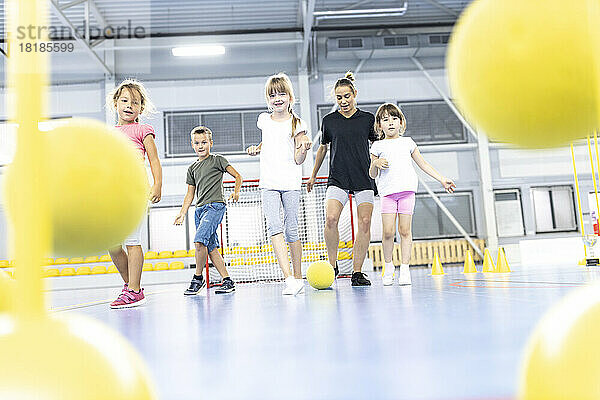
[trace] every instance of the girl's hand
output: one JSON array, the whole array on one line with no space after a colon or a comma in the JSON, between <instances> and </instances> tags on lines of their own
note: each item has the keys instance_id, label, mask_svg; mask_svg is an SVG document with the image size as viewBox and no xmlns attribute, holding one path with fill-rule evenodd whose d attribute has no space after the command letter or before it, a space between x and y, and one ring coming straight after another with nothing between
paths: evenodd
<instances>
[{"instance_id":1,"label":"girl's hand","mask_svg":"<svg viewBox=\"0 0 600 400\"><path fill-rule=\"evenodd\" d=\"M373 161L373 165L379 169L381 170L383 169L387 169L389 166L388 161L384 158L378 158L378 159Z\"/></svg>"},{"instance_id":2,"label":"girl's hand","mask_svg":"<svg viewBox=\"0 0 600 400\"><path fill-rule=\"evenodd\" d=\"M253 156L255 156L259 154L260 152L260 148L259 146L251 145L253 146L249 146L246 151L248 155Z\"/></svg>"},{"instance_id":3,"label":"girl's hand","mask_svg":"<svg viewBox=\"0 0 600 400\"><path fill-rule=\"evenodd\" d=\"M307 187L306 185L307 191L309 194L312 190L316 179L315 178L311 176L307 182Z\"/></svg>"},{"instance_id":4,"label":"girl's hand","mask_svg":"<svg viewBox=\"0 0 600 400\"><path fill-rule=\"evenodd\" d=\"M161 199L161 186L159 185L154 184L151 189L149 198L152 203L156 203L160 201Z\"/></svg>"},{"instance_id":5,"label":"girl's hand","mask_svg":"<svg viewBox=\"0 0 600 400\"><path fill-rule=\"evenodd\" d=\"M235 191L229 196L228 201L237 202L239 199L239 192L235 192Z\"/></svg>"},{"instance_id":6,"label":"girl's hand","mask_svg":"<svg viewBox=\"0 0 600 400\"><path fill-rule=\"evenodd\" d=\"M456 187L456 186L452 180L445 177L442 177L441 181L440 181L443 186L448 193L453 193Z\"/></svg>"},{"instance_id":7,"label":"girl's hand","mask_svg":"<svg viewBox=\"0 0 600 400\"><path fill-rule=\"evenodd\" d=\"M311 140L307 138L306 139L300 142L296 147L296 149L301 149L301 152L304 153L310 149L311 149L313 144Z\"/></svg>"},{"instance_id":8,"label":"girl's hand","mask_svg":"<svg viewBox=\"0 0 600 400\"><path fill-rule=\"evenodd\" d=\"M182 225L184 221L185 217L184 215L178 215L175 220L174 223L174 225Z\"/></svg>"}]
</instances>

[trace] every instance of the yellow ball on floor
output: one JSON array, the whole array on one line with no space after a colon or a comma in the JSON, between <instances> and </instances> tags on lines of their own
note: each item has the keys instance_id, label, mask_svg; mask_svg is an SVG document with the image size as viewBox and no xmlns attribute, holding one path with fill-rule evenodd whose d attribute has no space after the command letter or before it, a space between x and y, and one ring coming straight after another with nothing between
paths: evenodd
<instances>
[{"instance_id":1,"label":"yellow ball on floor","mask_svg":"<svg viewBox=\"0 0 600 400\"><path fill-rule=\"evenodd\" d=\"M474 127L494 139L529 148L553 147L567 144L575 139L584 137L598 127L598 56L600 48L599 2L582 0L477 0L469 6L459 20L451 37L448 49L447 68L451 93L461 111Z\"/></svg>"},{"instance_id":2,"label":"yellow ball on floor","mask_svg":"<svg viewBox=\"0 0 600 400\"><path fill-rule=\"evenodd\" d=\"M576 290L551 309L541 320L530 339L525 355L521 377L519 399L600 399L600 386L597 381L600 374L600 348L597 344L600 330L600 284L594 284Z\"/></svg>"},{"instance_id":3,"label":"yellow ball on floor","mask_svg":"<svg viewBox=\"0 0 600 400\"><path fill-rule=\"evenodd\" d=\"M334 270L330 263L326 261L320 260L312 263L308 268L306 275L307 280L312 287L316 289L325 289L330 287L333 282L335 277Z\"/></svg>"},{"instance_id":4,"label":"yellow ball on floor","mask_svg":"<svg viewBox=\"0 0 600 400\"><path fill-rule=\"evenodd\" d=\"M45 155L43 172L47 191L30 194L40 196L39 201L48 203L51 223L54 254L67 256L81 256L101 252L121 243L139 224L146 210L148 195L148 178L140 155L126 137L120 132L97 121L84 119L74 119L67 124L39 136L44 143ZM15 197L13 188L18 188L14 171L9 171L6 180L9 210L14 210Z\"/></svg>"}]
</instances>

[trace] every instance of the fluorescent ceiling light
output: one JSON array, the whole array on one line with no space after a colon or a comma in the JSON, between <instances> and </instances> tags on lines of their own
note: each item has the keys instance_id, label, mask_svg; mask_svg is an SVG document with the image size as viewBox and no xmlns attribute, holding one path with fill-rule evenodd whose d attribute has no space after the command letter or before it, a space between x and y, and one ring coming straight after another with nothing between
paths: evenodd
<instances>
[{"instance_id":1,"label":"fluorescent ceiling light","mask_svg":"<svg viewBox=\"0 0 600 400\"><path fill-rule=\"evenodd\" d=\"M195 57L204 56L223 55L225 52L225 47L221 45L199 45L197 46L188 46L176 47L172 48L172 52L173 56L182 57Z\"/></svg>"}]
</instances>

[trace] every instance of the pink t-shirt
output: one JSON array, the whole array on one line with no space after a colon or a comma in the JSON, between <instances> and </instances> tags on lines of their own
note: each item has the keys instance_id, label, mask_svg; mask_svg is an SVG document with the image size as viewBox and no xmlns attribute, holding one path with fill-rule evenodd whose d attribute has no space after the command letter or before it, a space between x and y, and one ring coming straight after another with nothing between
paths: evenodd
<instances>
[{"instance_id":1,"label":"pink t-shirt","mask_svg":"<svg viewBox=\"0 0 600 400\"><path fill-rule=\"evenodd\" d=\"M148 124L144 124L135 123L131 124L125 125L120 125L114 126L123 132L133 143L135 147L139 150L141 155L145 160L146 150L143 142L146 136L151 135L155 138L155 133L153 127Z\"/></svg>"}]
</instances>

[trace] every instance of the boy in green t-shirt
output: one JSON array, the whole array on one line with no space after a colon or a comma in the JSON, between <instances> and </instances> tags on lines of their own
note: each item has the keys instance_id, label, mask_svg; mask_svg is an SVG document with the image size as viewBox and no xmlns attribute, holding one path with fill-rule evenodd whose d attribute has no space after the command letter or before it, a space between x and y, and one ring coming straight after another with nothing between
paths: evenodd
<instances>
[{"instance_id":1,"label":"boy in green t-shirt","mask_svg":"<svg viewBox=\"0 0 600 400\"><path fill-rule=\"evenodd\" d=\"M191 130L191 144L198 158L188 169L186 181L188 185L188 190L179 214L174 221L174 225L181 225L193 200L195 194L197 198L195 216L196 232L194 240L195 244L196 271L188 289L183 294L188 295L195 295L207 285L202 273L208 255L223 279L222 284L215 292L220 293L229 293L235 291L235 286L228 273L222 256L219 250L219 239L216 231L220 224L225 213L226 207L223 195L223 175L226 171L235 178L235 189L228 199L236 202L239 198L239 193L242 182L242 177L229 163L223 156L209 153L213 143L211 130L201 125Z\"/></svg>"}]
</instances>

